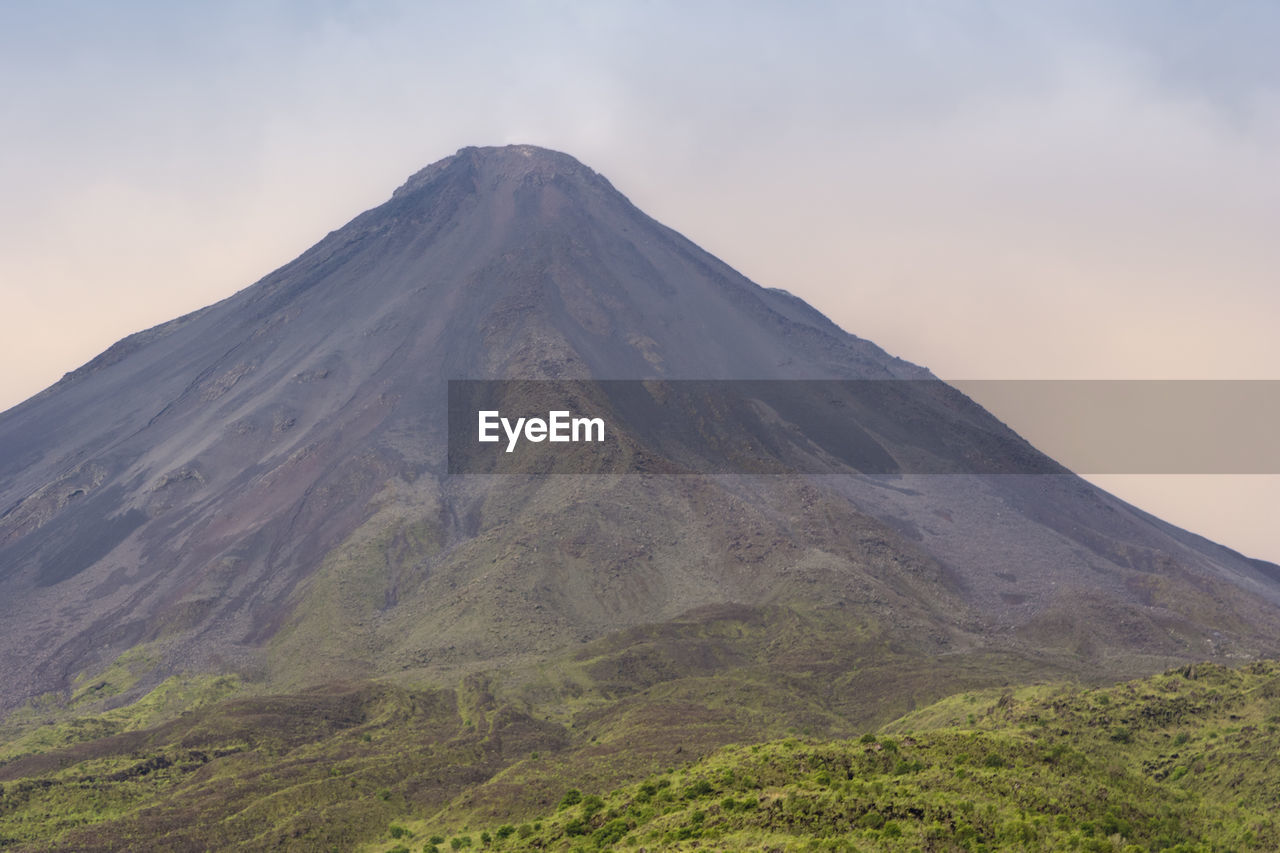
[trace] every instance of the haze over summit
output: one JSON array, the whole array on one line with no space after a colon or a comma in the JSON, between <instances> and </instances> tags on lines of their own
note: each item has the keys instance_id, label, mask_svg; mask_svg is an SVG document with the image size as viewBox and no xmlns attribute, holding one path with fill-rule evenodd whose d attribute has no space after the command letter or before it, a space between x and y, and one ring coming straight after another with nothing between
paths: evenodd
<instances>
[{"instance_id":1,"label":"haze over summit","mask_svg":"<svg viewBox=\"0 0 1280 853\"><path fill-rule=\"evenodd\" d=\"M527 141L570 152L611 176L640 206L762 283L796 292L846 328L944 376L962 378L1273 378L1280 359L1270 321L1280 313L1272 271L1280 266L1270 224L1280 219L1273 3L1170 9L1149 4L1048 4L996 12L979 6L809 5L800 10L647 4L547 9L511 4L490 11L400 6L226 5L199 10L124 3L106 9L8 6L0 15L5 76L24 82L3 94L10 155L0 167L5 201L0 207L0 355L0 408L34 394L125 335L225 297L304 249L412 170L466 144ZM1214 494L1178 519L1255 554L1280 557L1267 521L1278 501L1273 479L1183 483L1187 499ZM1143 496L1156 502L1175 491L1160 481Z\"/></svg>"}]
</instances>

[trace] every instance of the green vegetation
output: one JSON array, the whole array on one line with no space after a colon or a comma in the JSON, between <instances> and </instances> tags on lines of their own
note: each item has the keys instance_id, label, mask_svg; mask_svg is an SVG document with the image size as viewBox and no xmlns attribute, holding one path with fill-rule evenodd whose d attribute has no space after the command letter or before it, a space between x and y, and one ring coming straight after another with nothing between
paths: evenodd
<instances>
[{"instance_id":1,"label":"green vegetation","mask_svg":"<svg viewBox=\"0 0 1280 853\"><path fill-rule=\"evenodd\" d=\"M110 678L124 669L134 652L130 652L107 668L107 672L90 679L78 678L78 686L69 703L61 704L52 697L45 697L12 714L0 728L0 765L11 759L148 728L216 703L242 691L241 681L233 676L173 676L132 704L106 711L86 713L86 709L100 703L91 698L96 691L107 695L96 698L105 699L120 692L106 687L94 691L98 685L119 685Z\"/></svg>"},{"instance_id":2,"label":"green vegetation","mask_svg":"<svg viewBox=\"0 0 1280 853\"><path fill-rule=\"evenodd\" d=\"M570 789L556 811L541 815L539 830L493 833L495 850L595 850L620 848L730 850L970 850L1199 851L1280 849L1280 822L1274 811L1274 781L1280 766L1280 664L1263 661L1236 671L1207 663L1102 690L1043 686L996 694L955 696L855 740L812 742L793 738L761 744L727 747L698 762L594 797Z\"/></svg>"},{"instance_id":3,"label":"green vegetation","mask_svg":"<svg viewBox=\"0 0 1280 853\"><path fill-rule=\"evenodd\" d=\"M0 750L0 847L22 851L151 849L418 850L778 849L999 850L1280 850L1273 791L1280 768L1280 663L1260 662L1236 670L1206 663L1107 688L1062 684L969 689L885 723L848 698L858 681L834 691L819 649L792 642L788 653L822 677L773 677L768 658L753 656L751 638L822 625L779 612L764 621L707 620L590 644L520 681L469 675L446 689L365 682L339 683L285 695L249 696L231 679L173 679L132 705L87 715L79 698L33 706L12 721ZM738 633L729 666L719 637ZM872 631L849 643L875 643ZM887 693L868 688L871 703Z\"/></svg>"},{"instance_id":4,"label":"green vegetation","mask_svg":"<svg viewBox=\"0 0 1280 853\"><path fill-rule=\"evenodd\" d=\"M494 708L481 727L466 728L459 719L457 695L467 690L409 690L381 684L359 682L281 696L235 698L198 709L157 726L46 748L41 729L24 733L25 751L12 743L0 771L0 846L19 850L276 849L350 849L365 839L384 835L403 842L414 838L417 830L394 817L407 811L433 812L537 745L556 746L563 740L558 729L504 709Z\"/></svg>"}]
</instances>

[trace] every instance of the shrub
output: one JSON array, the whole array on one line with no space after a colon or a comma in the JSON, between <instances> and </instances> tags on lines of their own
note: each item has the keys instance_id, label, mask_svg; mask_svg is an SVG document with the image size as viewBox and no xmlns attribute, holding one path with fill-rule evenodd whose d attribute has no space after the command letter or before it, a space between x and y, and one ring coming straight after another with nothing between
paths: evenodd
<instances>
[{"instance_id":1,"label":"shrub","mask_svg":"<svg viewBox=\"0 0 1280 853\"><path fill-rule=\"evenodd\" d=\"M601 797L594 795L589 795L582 800L582 811L584 819L589 819L604 808L604 802Z\"/></svg>"},{"instance_id":2,"label":"shrub","mask_svg":"<svg viewBox=\"0 0 1280 853\"><path fill-rule=\"evenodd\" d=\"M695 782L686 788L684 794L684 798L691 799L698 797L705 796L713 792L713 786L706 779Z\"/></svg>"},{"instance_id":3,"label":"shrub","mask_svg":"<svg viewBox=\"0 0 1280 853\"><path fill-rule=\"evenodd\" d=\"M593 833L592 838L598 848L602 849L614 845L619 841L630 831L630 827L625 820L616 819L607 823Z\"/></svg>"}]
</instances>

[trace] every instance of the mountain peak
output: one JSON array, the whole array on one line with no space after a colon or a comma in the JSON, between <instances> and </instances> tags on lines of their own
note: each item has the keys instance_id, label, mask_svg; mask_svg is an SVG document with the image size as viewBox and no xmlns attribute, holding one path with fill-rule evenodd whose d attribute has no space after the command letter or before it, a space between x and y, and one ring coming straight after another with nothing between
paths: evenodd
<instances>
[{"instance_id":1,"label":"mountain peak","mask_svg":"<svg viewBox=\"0 0 1280 853\"><path fill-rule=\"evenodd\" d=\"M509 145L505 146L469 146L459 149L455 154L428 165L414 174L393 194L393 198L400 198L425 188L441 177L455 175L468 175L476 180L476 189L511 182L522 182L531 178L538 181L546 181L558 178L571 178L609 185L603 177L568 154L532 145Z\"/></svg>"},{"instance_id":2,"label":"mountain peak","mask_svg":"<svg viewBox=\"0 0 1280 853\"><path fill-rule=\"evenodd\" d=\"M785 596L848 607L857 619L893 621L934 643L990 623L1044 642L1034 653L1187 657L1273 648L1280 633L1280 588L1271 572L1143 516L1071 478L921 478L897 483L864 476L857 466L827 482L622 478L535 478L523 483L454 476L447 469L447 379L925 379L925 372L842 330L798 297L761 287L635 207L604 178L568 155L529 145L463 149L415 174L387 203L366 211L257 283L206 309L128 338L45 394L0 415L0 684L0 711L99 671L136 646L157 663L139 690L177 671L238 669L285 680L464 665L534 654L621 628L667 621L696 606L777 604ZM894 383L884 399L810 439L761 400L744 427L718 436L726 446L826 447L831 436L899 453L905 470L924 454L998 462L1027 449L1001 427L981 441L960 440L990 417ZM837 405L797 383L794 391L825 413Z\"/></svg>"}]
</instances>

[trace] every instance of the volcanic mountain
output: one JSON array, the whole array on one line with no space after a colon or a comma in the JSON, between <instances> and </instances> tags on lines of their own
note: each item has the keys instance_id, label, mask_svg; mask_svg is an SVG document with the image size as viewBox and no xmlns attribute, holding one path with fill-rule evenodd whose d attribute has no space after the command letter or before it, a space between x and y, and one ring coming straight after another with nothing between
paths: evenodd
<instances>
[{"instance_id":1,"label":"volcanic mountain","mask_svg":"<svg viewBox=\"0 0 1280 853\"><path fill-rule=\"evenodd\" d=\"M874 473L847 459L827 474L670 476L627 473L548 476L449 474L446 457L447 379L911 380L931 375L846 332L794 295L760 287L637 209L603 177L565 154L514 146L465 149L416 173L384 204L360 215L293 261L224 301L125 339L39 395L0 416L0 704L10 709L44 693L64 694L122 659L139 675L120 702L181 671L233 672L281 689L386 673L430 680L483 669L513 670L589 650L598 682L620 696L668 679L762 662L819 677L836 706L893 695L893 683L935 695L946 685L1064 672L1093 677L1154 671L1173 661L1280 652L1280 567L1246 558L1143 513L1066 472L961 395L903 382L884 404L849 411L847 424L893 464ZM904 460L980 460L963 474L913 474Z\"/></svg>"}]
</instances>

